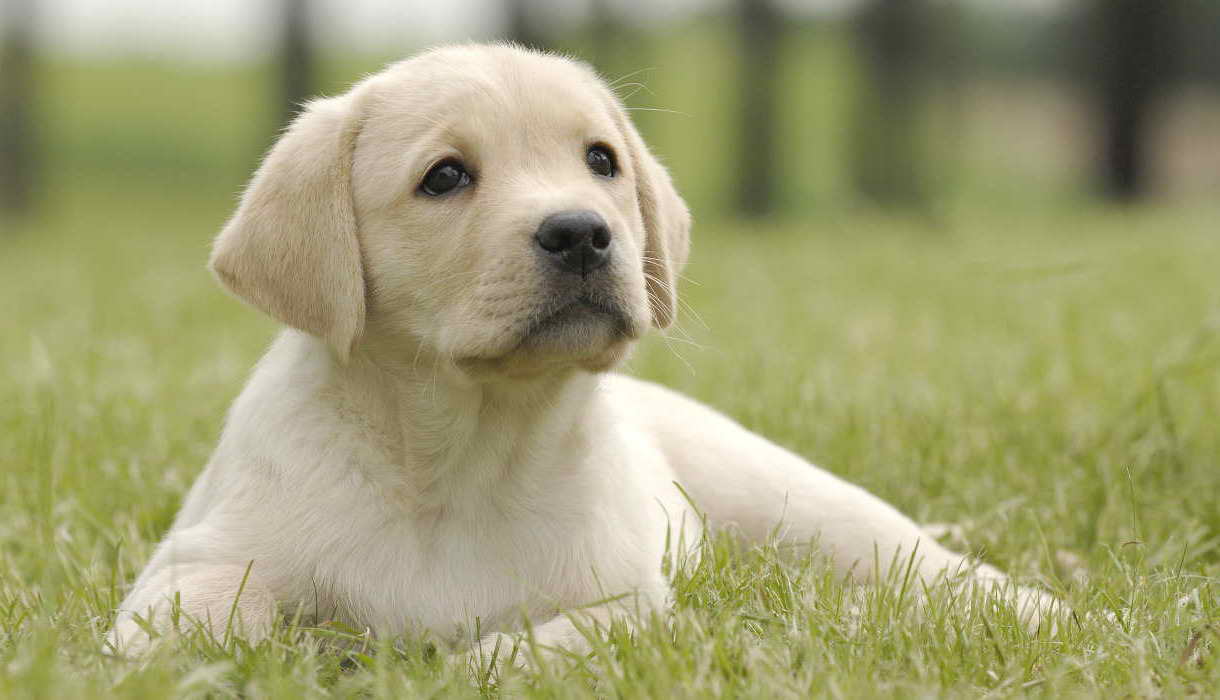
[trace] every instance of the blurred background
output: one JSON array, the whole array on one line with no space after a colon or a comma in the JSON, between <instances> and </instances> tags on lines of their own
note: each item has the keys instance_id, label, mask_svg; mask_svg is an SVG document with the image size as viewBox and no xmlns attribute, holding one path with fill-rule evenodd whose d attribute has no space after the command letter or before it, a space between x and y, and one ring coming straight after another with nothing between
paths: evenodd
<instances>
[{"instance_id":1,"label":"blurred background","mask_svg":"<svg viewBox=\"0 0 1220 700\"><path fill-rule=\"evenodd\" d=\"M701 222L768 217L799 219L866 206L924 217L934 228L937 214L965 201L991 206L1044 207L1090 199L1169 205L1216 198L1220 191L1220 4L1211 0L455 0L436 3L405 0L217 0L171 3L154 0L4 0L0 17L0 219L10 233L76 206L148 207L217 203L213 228L280 128L308 96L334 93L385 63L442 41L503 38L580 56L617 84L654 149L667 161Z\"/></svg>"}]
</instances>

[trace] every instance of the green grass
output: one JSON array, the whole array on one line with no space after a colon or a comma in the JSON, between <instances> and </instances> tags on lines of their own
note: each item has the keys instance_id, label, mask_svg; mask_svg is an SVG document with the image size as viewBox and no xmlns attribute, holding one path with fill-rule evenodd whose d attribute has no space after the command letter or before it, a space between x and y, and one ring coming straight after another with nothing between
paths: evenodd
<instances>
[{"instance_id":1,"label":"green grass","mask_svg":"<svg viewBox=\"0 0 1220 700\"><path fill-rule=\"evenodd\" d=\"M46 220L0 239L0 365L7 370L0 394L0 697L361 696L520 694L528 696L899 696L1216 694L1220 689L1220 430L1220 365L1217 209L1208 207L1119 211L1082 207L1010 217L974 207L948 212L934 224L856 212L785 225L718 224L698 229L681 331L647 342L631 363L632 371L682 389L885 497L921 520L962 523L964 540L951 542L1064 596L1078 613L1057 636L1030 635L1004 610L959 605L938 592L922 614L887 584L867 595L858 617L847 614L844 589L816 558L786 558L714 541L699 567L679 573L674 619L648 624L633 638L618 630L593 656L490 682L477 680L419 639L343 653L322 647L323 631L288 629L256 648L189 639L140 664L101 657L100 640L122 595L213 447L224 411L275 330L272 324L222 294L202 269L208 241L231 205L223 195L95 189L70 191ZM1068 555L1079 558L1084 570L1062 568Z\"/></svg>"}]
</instances>

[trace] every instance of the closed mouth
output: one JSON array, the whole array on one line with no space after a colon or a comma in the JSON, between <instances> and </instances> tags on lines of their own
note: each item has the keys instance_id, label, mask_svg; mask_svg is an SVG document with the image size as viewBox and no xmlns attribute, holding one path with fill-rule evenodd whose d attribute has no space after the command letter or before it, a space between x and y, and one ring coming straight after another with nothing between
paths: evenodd
<instances>
[{"instance_id":1,"label":"closed mouth","mask_svg":"<svg viewBox=\"0 0 1220 700\"><path fill-rule=\"evenodd\" d=\"M614 327L613 332L615 336L628 336L630 325L626 316L619 306L583 294L576 299L538 316L531 320L522 338L523 343L535 336L563 327L585 323L611 321Z\"/></svg>"},{"instance_id":2,"label":"closed mouth","mask_svg":"<svg viewBox=\"0 0 1220 700\"><path fill-rule=\"evenodd\" d=\"M601 356L624 342L638 338L642 330L618 304L583 294L554 305L546 305L535 313L518 333L514 344L510 347L492 354L468 356L460 359L460 363L473 368L493 367L514 357L533 357L551 364L563 363L563 358L577 362Z\"/></svg>"}]
</instances>

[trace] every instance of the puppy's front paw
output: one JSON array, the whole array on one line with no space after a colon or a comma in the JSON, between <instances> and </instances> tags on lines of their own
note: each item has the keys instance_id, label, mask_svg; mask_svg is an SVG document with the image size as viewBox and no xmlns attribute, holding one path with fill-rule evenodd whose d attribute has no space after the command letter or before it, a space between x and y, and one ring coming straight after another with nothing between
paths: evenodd
<instances>
[{"instance_id":1,"label":"puppy's front paw","mask_svg":"<svg viewBox=\"0 0 1220 700\"><path fill-rule=\"evenodd\" d=\"M1044 627L1052 636L1058 632L1059 622L1071 614L1071 610L1060 600L1042 589L1020 586L1016 586L1013 604L1019 618L1032 635Z\"/></svg>"},{"instance_id":2,"label":"puppy's front paw","mask_svg":"<svg viewBox=\"0 0 1220 700\"><path fill-rule=\"evenodd\" d=\"M527 670L534 667L526 652L525 640L520 636L497 632L485 635L479 640L469 652L461 655L462 662L479 676L498 675L508 668Z\"/></svg>"},{"instance_id":3,"label":"puppy's front paw","mask_svg":"<svg viewBox=\"0 0 1220 700\"><path fill-rule=\"evenodd\" d=\"M101 653L107 656L135 659L144 656L157 644L164 638L157 636L142 627L130 616L122 616L106 636Z\"/></svg>"}]
</instances>

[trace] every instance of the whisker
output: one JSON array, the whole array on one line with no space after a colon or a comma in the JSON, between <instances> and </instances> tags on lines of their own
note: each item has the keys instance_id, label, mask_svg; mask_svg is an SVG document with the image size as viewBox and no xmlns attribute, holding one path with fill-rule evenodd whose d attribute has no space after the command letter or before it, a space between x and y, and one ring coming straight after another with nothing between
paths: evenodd
<instances>
[{"instance_id":1,"label":"whisker","mask_svg":"<svg viewBox=\"0 0 1220 700\"><path fill-rule=\"evenodd\" d=\"M620 100L625 102L636 96L636 95L642 91L646 91L651 95L652 93L646 86L641 83L630 83L623 87L632 87L636 88L628 92L620 95Z\"/></svg>"},{"instance_id":2,"label":"whisker","mask_svg":"<svg viewBox=\"0 0 1220 700\"><path fill-rule=\"evenodd\" d=\"M656 70L656 66L650 66L631 71L608 83L609 87L614 88L621 85L626 80L642 73L648 72Z\"/></svg>"},{"instance_id":3,"label":"whisker","mask_svg":"<svg viewBox=\"0 0 1220 700\"><path fill-rule=\"evenodd\" d=\"M634 111L641 111L660 112L673 114L686 117L690 117L693 116L689 113L671 109L652 107L625 107L624 109L629 112Z\"/></svg>"},{"instance_id":4,"label":"whisker","mask_svg":"<svg viewBox=\"0 0 1220 700\"><path fill-rule=\"evenodd\" d=\"M646 255L641 255L641 260L659 265L664 265L667 261L662 259ZM677 273L677 277L682 280L697 286L702 286L702 283L680 272Z\"/></svg>"},{"instance_id":5,"label":"whisker","mask_svg":"<svg viewBox=\"0 0 1220 700\"><path fill-rule=\"evenodd\" d=\"M678 296L677 299L680 309L686 312L706 331L710 331L711 329L709 325L705 322L703 318L694 307L694 306L680 296Z\"/></svg>"}]
</instances>

